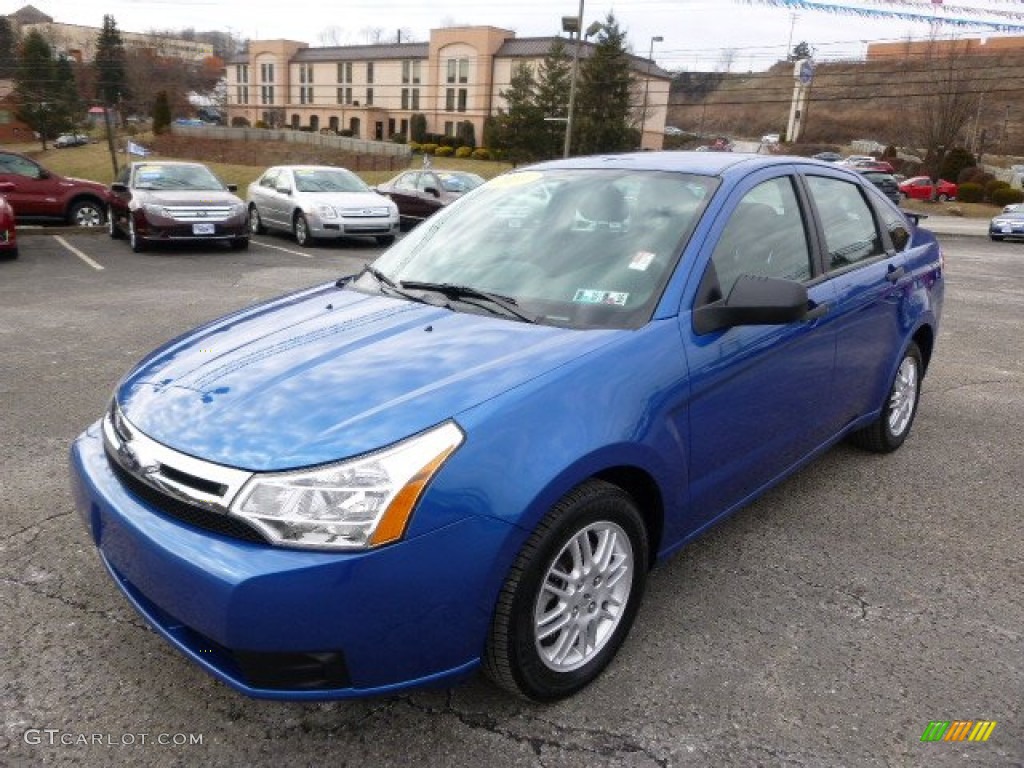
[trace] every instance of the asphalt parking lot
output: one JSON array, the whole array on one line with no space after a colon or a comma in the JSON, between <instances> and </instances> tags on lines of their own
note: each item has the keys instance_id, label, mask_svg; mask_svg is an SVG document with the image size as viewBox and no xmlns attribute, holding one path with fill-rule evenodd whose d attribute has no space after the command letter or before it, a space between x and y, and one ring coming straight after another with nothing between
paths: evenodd
<instances>
[{"instance_id":1,"label":"asphalt parking lot","mask_svg":"<svg viewBox=\"0 0 1024 768\"><path fill-rule=\"evenodd\" d=\"M947 291L942 330L913 433L901 451L884 458L841 445L655 571L631 638L603 678L574 699L543 708L512 700L479 677L458 688L355 701L295 704L248 700L207 676L150 631L110 582L73 507L67 480L67 449L73 437L100 415L119 377L151 348L206 320L270 296L353 272L381 252L368 241L301 249L285 237L258 237L248 251L196 248L135 253L105 236L63 232L21 236L21 259L0 262L0 622L2 656L0 765L239 765L480 766L1023 765L1024 756L1024 549L1021 471L1024 466L1024 243L991 243L983 237L946 237ZM997 721L988 742L921 743L924 728L936 720Z\"/></svg>"}]
</instances>

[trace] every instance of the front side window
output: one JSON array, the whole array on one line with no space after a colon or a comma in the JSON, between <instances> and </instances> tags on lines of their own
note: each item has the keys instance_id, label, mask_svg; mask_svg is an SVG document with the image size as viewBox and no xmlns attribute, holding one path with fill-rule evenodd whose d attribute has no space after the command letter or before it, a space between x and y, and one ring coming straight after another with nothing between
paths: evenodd
<instances>
[{"instance_id":1,"label":"front side window","mask_svg":"<svg viewBox=\"0 0 1024 768\"><path fill-rule=\"evenodd\" d=\"M848 181L828 177L808 175L807 180L808 187L820 218L827 249L827 269L838 270L884 253L883 243L872 211L859 185Z\"/></svg>"},{"instance_id":2,"label":"front side window","mask_svg":"<svg viewBox=\"0 0 1024 768\"><path fill-rule=\"evenodd\" d=\"M41 177L41 170L39 166L26 159L16 155L0 154L0 173L17 175L33 179L37 179Z\"/></svg>"},{"instance_id":3,"label":"front side window","mask_svg":"<svg viewBox=\"0 0 1024 768\"><path fill-rule=\"evenodd\" d=\"M719 297L727 297L737 279L742 275L780 278L801 281L809 279L812 273L809 246L803 218L791 177L784 176L761 183L745 194L730 216L712 255L711 264L717 281Z\"/></svg>"}]
</instances>

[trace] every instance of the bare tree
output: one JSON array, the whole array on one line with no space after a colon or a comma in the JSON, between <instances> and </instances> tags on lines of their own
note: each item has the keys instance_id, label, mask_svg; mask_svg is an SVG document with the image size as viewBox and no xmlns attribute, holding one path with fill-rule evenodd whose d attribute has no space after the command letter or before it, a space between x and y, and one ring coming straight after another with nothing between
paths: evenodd
<instances>
[{"instance_id":1,"label":"bare tree","mask_svg":"<svg viewBox=\"0 0 1024 768\"><path fill-rule=\"evenodd\" d=\"M968 50L957 41L950 41L939 44L934 39L920 63L919 95L910 98L906 106L909 126L917 144L924 149L926 169L933 181L933 195L946 153L957 143L963 131L977 113L981 94L971 69L963 62Z\"/></svg>"},{"instance_id":2,"label":"bare tree","mask_svg":"<svg viewBox=\"0 0 1024 768\"><path fill-rule=\"evenodd\" d=\"M734 63L737 53L735 49L730 48L726 48L721 51L716 69L720 72L730 72Z\"/></svg>"},{"instance_id":3,"label":"bare tree","mask_svg":"<svg viewBox=\"0 0 1024 768\"><path fill-rule=\"evenodd\" d=\"M379 44L384 42L385 29L381 27L368 26L360 29L360 35L366 44Z\"/></svg>"},{"instance_id":4,"label":"bare tree","mask_svg":"<svg viewBox=\"0 0 1024 768\"><path fill-rule=\"evenodd\" d=\"M332 25L325 28L319 33L318 38L319 42L324 46L331 47L344 46L347 36L343 29L340 26Z\"/></svg>"}]
</instances>

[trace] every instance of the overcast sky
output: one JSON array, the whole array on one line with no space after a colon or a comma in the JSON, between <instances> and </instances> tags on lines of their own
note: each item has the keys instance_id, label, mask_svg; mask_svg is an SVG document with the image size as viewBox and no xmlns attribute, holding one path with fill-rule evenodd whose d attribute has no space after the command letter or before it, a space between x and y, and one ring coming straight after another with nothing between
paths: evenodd
<instances>
[{"instance_id":1,"label":"overcast sky","mask_svg":"<svg viewBox=\"0 0 1024 768\"><path fill-rule=\"evenodd\" d=\"M386 29L390 37L398 27L411 31L414 40L425 41L431 28L453 25L489 25L513 30L520 37L554 35L561 30L561 16L576 16L579 0L521 0L497 3L478 0L342 0L127 0L32 0L33 5L59 22L100 28L104 14L113 14L119 30L137 32L187 28L228 31L248 38L290 38L317 46L336 38L343 44L365 43L367 29ZM867 41L890 41L929 36L929 25L896 19L871 19L806 10L795 13L785 7L731 0L586 0L584 26L614 12L636 55L647 55L653 35L665 38L654 45L654 59L667 70L717 69L731 58L733 71L763 69L786 55L790 45L804 40L816 48L817 58L856 58L863 55ZM1024 5L1014 6L1006 0L946 0L960 6L995 8L1005 15L1012 9L1024 12ZM883 8L887 5L876 0L825 0L839 5ZM9 13L26 4L18 0L0 0L0 12ZM961 27L943 27L943 36L973 34ZM891 7L905 9L916 0L893 0ZM930 0L917 0L926 12Z\"/></svg>"}]
</instances>

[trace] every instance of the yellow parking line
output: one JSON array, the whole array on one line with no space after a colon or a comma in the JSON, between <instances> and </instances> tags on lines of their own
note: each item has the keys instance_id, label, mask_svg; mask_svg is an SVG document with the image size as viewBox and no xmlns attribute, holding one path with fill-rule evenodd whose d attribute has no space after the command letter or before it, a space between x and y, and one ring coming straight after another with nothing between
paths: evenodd
<instances>
[{"instance_id":1,"label":"yellow parking line","mask_svg":"<svg viewBox=\"0 0 1024 768\"><path fill-rule=\"evenodd\" d=\"M54 239L64 247L83 261L89 266L98 271L104 270L104 267L96 262L87 255L67 242L62 236L54 235Z\"/></svg>"},{"instance_id":2,"label":"yellow parking line","mask_svg":"<svg viewBox=\"0 0 1024 768\"><path fill-rule=\"evenodd\" d=\"M311 254L307 253L262 242L251 239L249 243L263 247L281 251L291 254L311 259L315 257Z\"/></svg>"}]
</instances>

